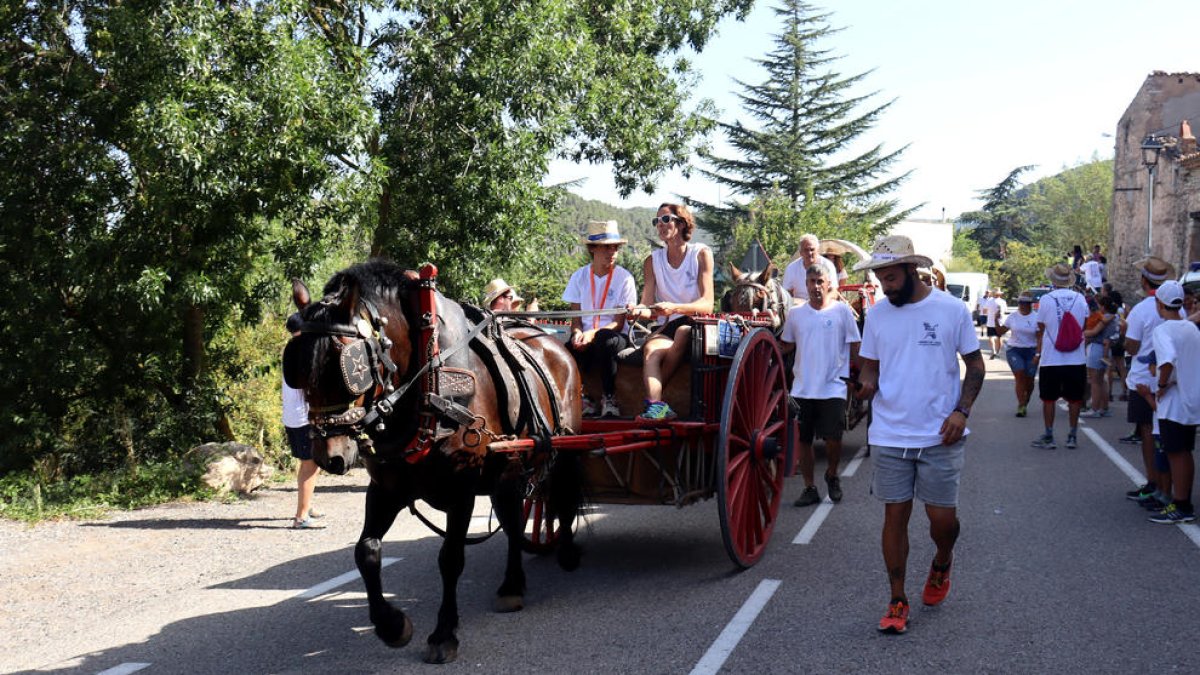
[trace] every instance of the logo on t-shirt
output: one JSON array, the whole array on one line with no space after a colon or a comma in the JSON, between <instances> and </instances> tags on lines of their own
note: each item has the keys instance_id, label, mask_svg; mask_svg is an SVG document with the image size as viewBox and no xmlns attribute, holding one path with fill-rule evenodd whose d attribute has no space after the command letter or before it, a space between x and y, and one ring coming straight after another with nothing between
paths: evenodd
<instances>
[{"instance_id":1,"label":"logo on t-shirt","mask_svg":"<svg viewBox=\"0 0 1200 675\"><path fill-rule=\"evenodd\" d=\"M828 329L828 327L832 327L833 322L831 318L827 318L824 320L824 324Z\"/></svg>"},{"instance_id":2,"label":"logo on t-shirt","mask_svg":"<svg viewBox=\"0 0 1200 675\"><path fill-rule=\"evenodd\" d=\"M932 324L927 322L923 322L924 331L922 336L918 343L919 345L926 346L940 346L941 342L938 337L937 332L938 328L938 324Z\"/></svg>"}]
</instances>

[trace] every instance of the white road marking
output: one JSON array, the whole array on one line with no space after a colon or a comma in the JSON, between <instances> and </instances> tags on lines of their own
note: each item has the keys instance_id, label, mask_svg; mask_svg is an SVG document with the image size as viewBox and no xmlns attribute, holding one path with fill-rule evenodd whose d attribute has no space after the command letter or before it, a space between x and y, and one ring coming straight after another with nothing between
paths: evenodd
<instances>
[{"instance_id":1,"label":"white road marking","mask_svg":"<svg viewBox=\"0 0 1200 675\"><path fill-rule=\"evenodd\" d=\"M844 478L849 478L853 476L867 455L868 446L864 445L859 450L851 461L846 466L840 475Z\"/></svg>"},{"instance_id":2,"label":"white road marking","mask_svg":"<svg viewBox=\"0 0 1200 675\"><path fill-rule=\"evenodd\" d=\"M1137 486L1145 483L1145 477L1127 461L1106 441L1093 429L1084 426L1083 431L1112 462ZM1178 524L1176 527L1200 549L1200 527L1194 523Z\"/></svg>"},{"instance_id":3,"label":"white road marking","mask_svg":"<svg viewBox=\"0 0 1200 675\"><path fill-rule=\"evenodd\" d=\"M359 578L359 572L355 570L343 574L314 586L297 594L296 598L311 600L324 594L335 588L343 585ZM382 561L381 567L386 567L403 559L401 558L388 558L384 557Z\"/></svg>"},{"instance_id":4,"label":"white road marking","mask_svg":"<svg viewBox=\"0 0 1200 675\"><path fill-rule=\"evenodd\" d=\"M131 662L127 662L101 672L96 675L127 675L149 667L152 663Z\"/></svg>"},{"instance_id":5,"label":"white road marking","mask_svg":"<svg viewBox=\"0 0 1200 675\"><path fill-rule=\"evenodd\" d=\"M795 538L792 543L797 544L805 545L809 544L819 528L834 507L832 501L826 496Z\"/></svg>"},{"instance_id":6,"label":"white road marking","mask_svg":"<svg viewBox=\"0 0 1200 675\"><path fill-rule=\"evenodd\" d=\"M781 580L763 579L701 659L691 671L691 675L707 675L717 673L762 610L781 584Z\"/></svg>"}]
</instances>

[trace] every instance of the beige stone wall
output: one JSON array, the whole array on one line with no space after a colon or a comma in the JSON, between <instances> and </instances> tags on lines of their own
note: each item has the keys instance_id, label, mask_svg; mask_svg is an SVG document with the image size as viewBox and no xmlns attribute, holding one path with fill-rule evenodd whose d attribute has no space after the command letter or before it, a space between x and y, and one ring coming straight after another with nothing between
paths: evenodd
<instances>
[{"instance_id":1,"label":"beige stone wall","mask_svg":"<svg viewBox=\"0 0 1200 675\"><path fill-rule=\"evenodd\" d=\"M1178 74L1154 73L1149 76L1121 119L1117 128L1114 164L1114 190L1108 251L1110 281L1128 296L1140 286L1131 264L1145 255L1147 242L1148 171L1142 162L1140 143L1149 133L1179 137L1180 122L1188 119L1195 128L1200 126L1200 74ZM1193 258L1197 245L1196 224L1189 214L1200 211L1200 171L1186 168L1165 151L1160 157L1155 174L1153 220L1154 224L1151 253L1170 262L1181 272Z\"/></svg>"}]
</instances>

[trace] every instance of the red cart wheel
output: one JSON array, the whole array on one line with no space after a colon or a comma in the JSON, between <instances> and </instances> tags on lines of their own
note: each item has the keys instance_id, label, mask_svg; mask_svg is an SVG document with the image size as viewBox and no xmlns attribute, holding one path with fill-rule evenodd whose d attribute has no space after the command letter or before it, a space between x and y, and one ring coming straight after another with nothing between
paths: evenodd
<instances>
[{"instance_id":1,"label":"red cart wheel","mask_svg":"<svg viewBox=\"0 0 1200 675\"><path fill-rule=\"evenodd\" d=\"M755 564L764 553L775 523L781 501L785 471L789 456L788 409L784 362L772 332L760 327L743 337L732 363L725 390L717 447L718 457L718 498L723 539L730 558L740 567L747 568Z\"/></svg>"}]
</instances>

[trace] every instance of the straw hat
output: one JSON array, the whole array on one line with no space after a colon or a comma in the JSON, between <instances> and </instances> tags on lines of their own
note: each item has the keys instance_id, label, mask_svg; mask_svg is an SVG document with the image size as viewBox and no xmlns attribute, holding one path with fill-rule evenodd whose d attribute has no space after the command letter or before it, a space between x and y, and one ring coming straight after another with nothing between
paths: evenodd
<instances>
[{"instance_id":1,"label":"straw hat","mask_svg":"<svg viewBox=\"0 0 1200 675\"><path fill-rule=\"evenodd\" d=\"M1031 294L1027 292L1023 292L1018 296L1017 300L1018 304L1033 304L1033 298Z\"/></svg>"},{"instance_id":2,"label":"straw hat","mask_svg":"<svg viewBox=\"0 0 1200 675\"><path fill-rule=\"evenodd\" d=\"M582 244L597 244L601 245L622 244L627 243L627 240L621 236L617 221L613 220L606 221L589 221L587 225L586 235L582 237Z\"/></svg>"},{"instance_id":3,"label":"straw hat","mask_svg":"<svg viewBox=\"0 0 1200 675\"><path fill-rule=\"evenodd\" d=\"M1074 273L1070 265L1063 263L1059 263L1046 269L1046 276L1053 286L1058 287L1067 287L1071 285L1074 280Z\"/></svg>"},{"instance_id":4,"label":"straw hat","mask_svg":"<svg viewBox=\"0 0 1200 675\"><path fill-rule=\"evenodd\" d=\"M524 300L516 294L514 289L501 278L495 278L485 286L482 298L482 307L489 308L494 300L507 291L513 291L513 306L515 307Z\"/></svg>"},{"instance_id":5,"label":"straw hat","mask_svg":"<svg viewBox=\"0 0 1200 675\"><path fill-rule=\"evenodd\" d=\"M1140 271L1141 275L1151 282L1157 283L1161 283L1175 276L1175 271L1173 266L1169 263L1155 256L1150 256L1134 263L1134 267Z\"/></svg>"},{"instance_id":6,"label":"straw hat","mask_svg":"<svg viewBox=\"0 0 1200 675\"><path fill-rule=\"evenodd\" d=\"M873 270L885 267L902 264L914 264L920 267L932 268L933 262L930 258L915 253L912 241L909 237L901 235L889 235L876 241L874 249L869 260L864 260L855 265L854 271Z\"/></svg>"}]
</instances>

